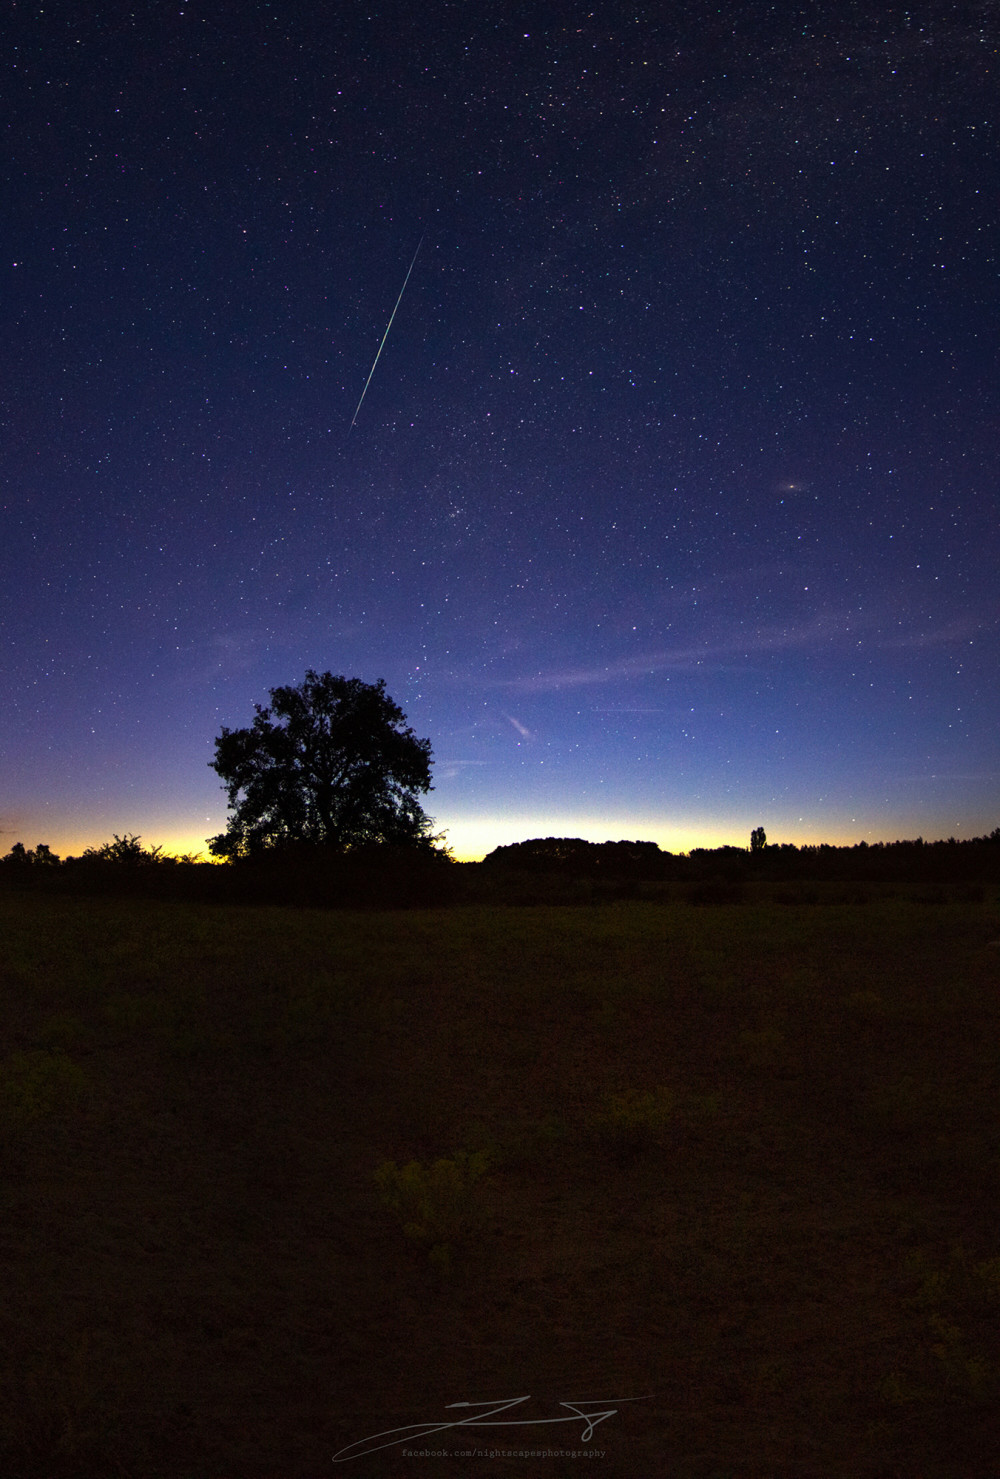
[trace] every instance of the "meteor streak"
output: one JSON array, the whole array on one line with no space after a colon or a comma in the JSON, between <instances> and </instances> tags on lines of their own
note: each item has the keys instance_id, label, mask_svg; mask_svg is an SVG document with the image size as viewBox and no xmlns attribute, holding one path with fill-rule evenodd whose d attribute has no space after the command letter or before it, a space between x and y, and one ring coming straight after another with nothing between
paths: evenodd
<instances>
[{"instance_id":1,"label":"meteor streak","mask_svg":"<svg viewBox=\"0 0 1000 1479\"><path fill-rule=\"evenodd\" d=\"M394 308L391 315L377 352L350 425L348 435L355 424L369 385L373 376L380 356L411 274L424 237L422 235L412 259Z\"/></svg>"}]
</instances>

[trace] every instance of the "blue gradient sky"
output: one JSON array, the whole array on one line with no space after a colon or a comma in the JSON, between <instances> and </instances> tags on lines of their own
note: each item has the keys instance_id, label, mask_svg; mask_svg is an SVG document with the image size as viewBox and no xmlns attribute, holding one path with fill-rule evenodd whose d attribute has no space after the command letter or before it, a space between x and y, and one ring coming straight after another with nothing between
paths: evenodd
<instances>
[{"instance_id":1,"label":"blue gradient sky","mask_svg":"<svg viewBox=\"0 0 1000 1479\"><path fill-rule=\"evenodd\" d=\"M528 836L643 837L676 851L738 841L762 824L773 842L982 835L1000 823L998 264L998 21L994 6L722 7L605 6L574 16L550 6L206 4L123 15L59 7L15 12L6 62L10 120L0 301L3 628L0 850L44 840L64 854L128 831L186 852L225 827L224 794L209 764L221 725L245 725L272 685L300 682L308 667L385 682L435 756L430 812L463 858ZM418 242L423 243L353 430L350 422Z\"/></svg>"}]
</instances>

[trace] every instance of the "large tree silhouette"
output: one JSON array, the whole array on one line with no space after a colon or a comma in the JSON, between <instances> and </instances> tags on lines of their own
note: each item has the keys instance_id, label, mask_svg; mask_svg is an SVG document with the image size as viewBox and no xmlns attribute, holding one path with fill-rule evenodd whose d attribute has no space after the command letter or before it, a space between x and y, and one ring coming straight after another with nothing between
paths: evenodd
<instances>
[{"instance_id":1,"label":"large tree silhouette","mask_svg":"<svg viewBox=\"0 0 1000 1479\"><path fill-rule=\"evenodd\" d=\"M250 728L221 731L212 765L224 783L232 813L225 832L208 840L211 853L220 857L243 858L293 844L340 850L381 843L431 846L430 821L417 801L418 793L430 791L431 744L405 726L405 714L385 692L385 685L309 670L300 686L270 689L270 706L255 705L256 716Z\"/></svg>"}]
</instances>

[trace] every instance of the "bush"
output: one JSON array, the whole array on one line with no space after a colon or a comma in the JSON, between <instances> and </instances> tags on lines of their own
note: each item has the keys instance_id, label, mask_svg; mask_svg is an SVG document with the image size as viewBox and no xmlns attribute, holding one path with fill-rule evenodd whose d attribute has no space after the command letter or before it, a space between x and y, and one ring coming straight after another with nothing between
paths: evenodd
<instances>
[{"instance_id":1,"label":"bush","mask_svg":"<svg viewBox=\"0 0 1000 1479\"><path fill-rule=\"evenodd\" d=\"M394 1161L386 1161L373 1173L382 1204L396 1216L406 1237L428 1246L431 1261L444 1268L450 1264L452 1245L466 1238L482 1224L485 1211L479 1184L490 1163L485 1152L456 1152L452 1158L441 1158L427 1166L415 1160L400 1169Z\"/></svg>"}]
</instances>

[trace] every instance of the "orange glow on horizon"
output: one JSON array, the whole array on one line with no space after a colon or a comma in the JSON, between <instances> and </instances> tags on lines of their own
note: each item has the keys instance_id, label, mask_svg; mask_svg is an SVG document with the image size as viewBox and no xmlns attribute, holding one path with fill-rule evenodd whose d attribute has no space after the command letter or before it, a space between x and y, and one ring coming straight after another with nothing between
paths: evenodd
<instances>
[{"instance_id":1,"label":"orange glow on horizon","mask_svg":"<svg viewBox=\"0 0 1000 1479\"><path fill-rule=\"evenodd\" d=\"M831 818L828 828L816 819L790 823L766 815L726 822L717 817L689 818L674 823L620 814L605 816L569 812L508 815L486 814L434 819L435 831L445 833L444 842L458 862L477 862L497 847L545 837L572 837L594 842L630 840L654 842L664 851L681 855L697 848L713 849L724 846L748 848L751 829L764 826L769 844L852 846L860 842L891 842L921 836L928 842L952 836L962 840L990 832L989 824L976 830L967 825L934 826L925 819L878 819L861 816L846 825L840 818ZM224 817L195 830L189 822L171 825L162 818L137 818L116 826L91 825L59 828L35 817L23 825L9 823L0 835L0 857L18 841L31 848L44 841L62 858L81 855L87 848L98 847L118 836L137 835L145 848L160 847L164 854L212 860L206 840L225 828Z\"/></svg>"}]
</instances>

